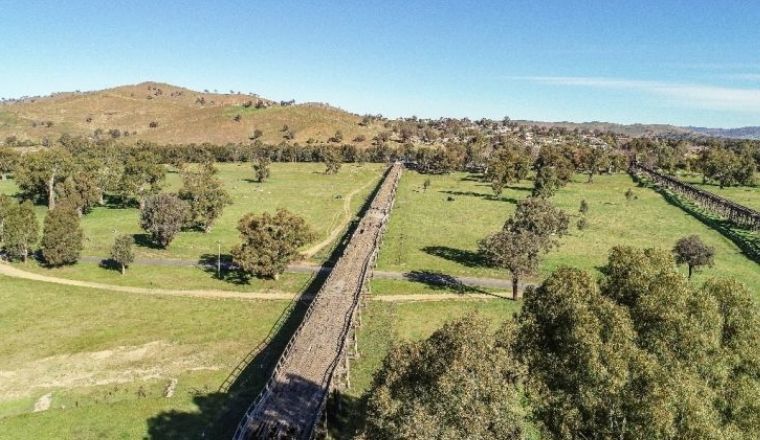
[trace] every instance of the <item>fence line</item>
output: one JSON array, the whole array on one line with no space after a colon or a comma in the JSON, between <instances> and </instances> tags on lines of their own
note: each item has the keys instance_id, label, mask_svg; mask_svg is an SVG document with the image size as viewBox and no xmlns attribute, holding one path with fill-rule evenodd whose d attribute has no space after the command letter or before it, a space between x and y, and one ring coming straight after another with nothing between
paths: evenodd
<instances>
[{"instance_id":1,"label":"fence line","mask_svg":"<svg viewBox=\"0 0 760 440\"><path fill-rule=\"evenodd\" d=\"M636 175L643 174L657 185L682 195L701 206L727 219L735 225L749 229L760 230L760 212L694 186L683 182L677 179L659 172L640 163L632 162L630 166L630 172Z\"/></svg>"}]
</instances>

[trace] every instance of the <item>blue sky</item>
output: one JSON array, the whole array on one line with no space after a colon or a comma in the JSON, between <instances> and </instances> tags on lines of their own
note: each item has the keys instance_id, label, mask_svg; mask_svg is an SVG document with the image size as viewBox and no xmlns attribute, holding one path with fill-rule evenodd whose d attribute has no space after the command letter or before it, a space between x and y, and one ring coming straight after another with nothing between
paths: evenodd
<instances>
[{"instance_id":1,"label":"blue sky","mask_svg":"<svg viewBox=\"0 0 760 440\"><path fill-rule=\"evenodd\" d=\"M205 1L92 1L0 1L0 97L15 97L78 89L89 90L153 79L196 89L241 90L276 99L328 102L354 112L400 116L511 117L517 119L662 123L728 127L760 124L760 3L753 1L489 1L428 2L416 1Z\"/></svg>"}]
</instances>

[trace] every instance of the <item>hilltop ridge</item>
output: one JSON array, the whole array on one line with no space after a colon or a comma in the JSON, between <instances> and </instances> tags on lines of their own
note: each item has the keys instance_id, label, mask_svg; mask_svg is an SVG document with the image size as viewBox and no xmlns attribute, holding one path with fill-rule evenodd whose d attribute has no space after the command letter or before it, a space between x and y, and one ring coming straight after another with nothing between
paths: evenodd
<instances>
[{"instance_id":1,"label":"hilltop ridge","mask_svg":"<svg viewBox=\"0 0 760 440\"><path fill-rule=\"evenodd\" d=\"M325 141L339 129L349 141L361 133L370 139L378 129L359 124L361 117L326 104L318 103L297 104L293 101L278 102L252 94L197 91L164 83L150 81L89 92L64 92L42 97L26 97L21 99L4 101L0 106L0 140L14 135L18 140L28 140L37 143L44 139L55 140L63 133L88 136L96 135L118 137L127 142L140 140L161 143L213 143L246 142L256 137L255 131L260 129L259 139L269 143L280 143L289 132L294 142L305 142L311 139Z\"/></svg>"}]
</instances>

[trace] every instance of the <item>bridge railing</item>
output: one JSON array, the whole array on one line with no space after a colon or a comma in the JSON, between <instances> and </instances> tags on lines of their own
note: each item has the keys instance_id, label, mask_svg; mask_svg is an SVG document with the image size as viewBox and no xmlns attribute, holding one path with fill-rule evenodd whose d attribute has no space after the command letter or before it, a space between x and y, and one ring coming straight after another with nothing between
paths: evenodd
<instances>
[{"instance_id":1,"label":"bridge railing","mask_svg":"<svg viewBox=\"0 0 760 440\"><path fill-rule=\"evenodd\" d=\"M361 295L365 290L371 278L371 274L377 259L379 252L380 245L390 217L390 213L395 203L395 197L401 173L401 167L395 176L391 191L388 196L390 200L379 225L378 232L374 237L373 250L367 257L364 263L358 286L355 292L350 312L350 317L345 324L342 333L338 354L333 361L326 381L326 391L322 398L319 409L312 420L309 430L308 437L312 437L324 411L329 397L329 392L333 390L337 364L347 356L346 343L350 332L356 321L356 315L361 299Z\"/></svg>"},{"instance_id":2,"label":"bridge railing","mask_svg":"<svg viewBox=\"0 0 760 440\"><path fill-rule=\"evenodd\" d=\"M666 188L682 195L703 207L727 219L731 222L738 226L754 230L760 229L760 212L689 184L655 170L640 163L632 162L630 166L631 173L636 174L642 174L653 181L656 185Z\"/></svg>"},{"instance_id":3,"label":"bridge railing","mask_svg":"<svg viewBox=\"0 0 760 440\"><path fill-rule=\"evenodd\" d=\"M248 432L251 422L255 420L257 415L256 410L264 398L267 397L276 384L277 378L288 358L292 348L318 304L321 304L321 297L318 292L316 296L312 301L308 308L301 322L289 340L273 370L272 374L257 397L248 408L233 437L234 440L245 440L249 432ZM400 174L400 171L395 175L391 199L392 204ZM334 270L329 274L324 282L323 286L330 284L331 280L334 276L341 276ZM386 175L381 183L381 190L389 173L394 173L394 166L391 166L388 170ZM319 413L312 424L309 433L310 435L319 419ZM359 230L355 230L352 235L350 241L353 241L355 237L359 234ZM378 193L372 203L372 206L383 194ZM325 400L324 398L320 405L320 413L324 408ZM362 279L366 278L366 265L362 272ZM363 283L359 283L359 293L361 293ZM332 375L328 375L327 381L332 381ZM358 299L360 296L355 291L354 296ZM341 259L348 248L342 252ZM354 303L352 310L357 306ZM335 370L332 367L329 371ZM345 337L341 339L345 341Z\"/></svg>"}]
</instances>

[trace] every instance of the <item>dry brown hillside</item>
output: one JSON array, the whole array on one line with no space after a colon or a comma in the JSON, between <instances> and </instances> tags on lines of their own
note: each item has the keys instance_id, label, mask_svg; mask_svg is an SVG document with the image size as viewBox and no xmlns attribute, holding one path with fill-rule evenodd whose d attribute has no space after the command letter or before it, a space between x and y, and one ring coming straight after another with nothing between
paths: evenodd
<instances>
[{"instance_id":1,"label":"dry brown hillside","mask_svg":"<svg viewBox=\"0 0 760 440\"><path fill-rule=\"evenodd\" d=\"M268 143L278 143L284 140L283 126L287 125L294 135L293 142L305 142L311 138L317 141L327 141L338 129L343 133L345 143L362 134L369 140L380 130L380 125L361 126L361 117L330 106L319 104L303 104L282 106L277 102L246 94L224 94L200 92L162 83L146 82L140 84L84 93L75 92L0 104L0 142L10 136L15 136L19 141L30 140L37 143L46 138L54 142L62 134L109 137L109 132L118 130L121 139L128 142L143 140L161 143L195 143L208 142L220 144L231 142L248 142L256 129L263 131L261 140Z\"/></svg>"}]
</instances>

